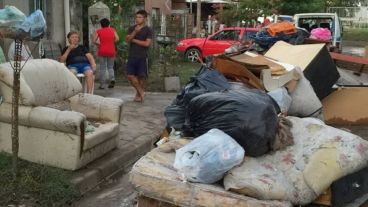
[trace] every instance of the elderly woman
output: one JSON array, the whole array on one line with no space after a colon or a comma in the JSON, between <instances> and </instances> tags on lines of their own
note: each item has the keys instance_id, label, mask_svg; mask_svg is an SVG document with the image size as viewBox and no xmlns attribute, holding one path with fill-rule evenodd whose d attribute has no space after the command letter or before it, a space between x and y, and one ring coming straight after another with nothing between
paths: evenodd
<instances>
[{"instance_id":1,"label":"elderly woman","mask_svg":"<svg viewBox=\"0 0 368 207\"><path fill-rule=\"evenodd\" d=\"M96 64L94 59L92 55L85 46L79 44L79 33L73 31L68 33L67 37L68 39L69 45L63 49L62 54L60 58L60 62L65 63L69 70L75 74L82 73L85 75L87 84L87 93L92 93L93 87L93 74L96 68Z\"/></svg>"}]
</instances>

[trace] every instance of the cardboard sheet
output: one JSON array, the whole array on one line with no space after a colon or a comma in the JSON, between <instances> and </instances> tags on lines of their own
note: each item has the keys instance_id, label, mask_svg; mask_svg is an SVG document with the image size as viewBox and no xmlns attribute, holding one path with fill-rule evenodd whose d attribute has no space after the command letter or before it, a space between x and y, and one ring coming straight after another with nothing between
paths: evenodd
<instances>
[{"instance_id":1,"label":"cardboard sheet","mask_svg":"<svg viewBox=\"0 0 368 207\"><path fill-rule=\"evenodd\" d=\"M368 87L346 87L333 92L322 101L323 105L323 111L325 119L326 124L334 125L338 126L345 125L368 125Z\"/></svg>"}]
</instances>

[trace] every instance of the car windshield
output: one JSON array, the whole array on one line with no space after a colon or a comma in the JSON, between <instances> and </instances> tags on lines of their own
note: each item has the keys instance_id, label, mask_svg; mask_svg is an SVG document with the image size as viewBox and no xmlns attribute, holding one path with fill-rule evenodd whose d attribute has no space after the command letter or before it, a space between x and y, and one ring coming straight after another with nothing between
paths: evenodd
<instances>
[{"instance_id":1,"label":"car windshield","mask_svg":"<svg viewBox=\"0 0 368 207\"><path fill-rule=\"evenodd\" d=\"M221 31L214 35L209 39L213 40L239 40L239 38L240 30L225 30Z\"/></svg>"},{"instance_id":2,"label":"car windshield","mask_svg":"<svg viewBox=\"0 0 368 207\"><path fill-rule=\"evenodd\" d=\"M310 32L312 30L316 28L326 28L330 30L332 33L334 30L334 26L333 22L334 22L332 17L314 17L312 18L300 18L298 21L298 23L299 27L304 28Z\"/></svg>"}]
</instances>

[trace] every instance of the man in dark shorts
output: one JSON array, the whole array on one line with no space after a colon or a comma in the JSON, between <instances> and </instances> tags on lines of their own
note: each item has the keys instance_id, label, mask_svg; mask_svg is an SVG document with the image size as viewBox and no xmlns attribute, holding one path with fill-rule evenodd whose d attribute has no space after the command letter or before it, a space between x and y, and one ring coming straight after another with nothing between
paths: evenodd
<instances>
[{"instance_id":1,"label":"man in dark shorts","mask_svg":"<svg viewBox=\"0 0 368 207\"><path fill-rule=\"evenodd\" d=\"M128 80L135 89L136 93L134 101L139 102L143 102L145 93L144 87L147 74L147 57L148 49L151 43L152 39L152 30L146 25L147 13L145 10L141 10L135 13L135 18L136 24L128 29L128 34L125 39L127 43L130 43L129 53L127 67Z\"/></svg>"}]
</instances>

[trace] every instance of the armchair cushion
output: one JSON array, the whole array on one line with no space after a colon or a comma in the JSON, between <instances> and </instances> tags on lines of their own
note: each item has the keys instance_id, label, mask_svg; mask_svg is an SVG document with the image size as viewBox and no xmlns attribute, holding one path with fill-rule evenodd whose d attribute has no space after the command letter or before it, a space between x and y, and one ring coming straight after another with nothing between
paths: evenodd
<instances>
[{"instance_id":1,"label":"armchair cushion","mask_svg":"<svg viewBox=\"0 0 368 207\"><path fill-rule=\"evenodd\" d=\"M44 106L51 103L55 103L66 99L82 91L82 87L79 81L65 66L65 65L54 60L48 59L31 59L24 65L25 62L22 62L23 67L20 77L20 105ZM0 92L4 98L4 102L11 103L12 99L13 71L11 64L13 62L8 62L0 65Z\"/></svg>"},{"instance_id":2,"label":"armchair cushion","mask_svg":"<svg viewBox=\"0 0 368 207\"><path fill-rule=\"evenodd\" d=\"M86 117L82 114L78 112L70 111L58 111L60 110L44 107L37 107L23 106L19 106L19 124L25 126L62 132L69 133L77 135L81 135L82 131L84 128ZM0 122L3 122L11 124L11 109L12 105L8 103L4 103L0 105Z\"/></svg>"},{"instance_id":3,"label":"armchair cushion","mask_svg":"<svg viewBox=\"0 0 368 207\"><path fill-rule=\"evenodd\" d=\"M95 95L89 94L77 94L69 99L71 108L73 110L85 114L87 118L92 119L108 121L119 123L120 119L120 114L122 110L123 101L119 99L113 98L107 98Z\"/></svg>"},{"instance_id":4,"label":"armchair cushion","mask_svg":"<svg viewBox=\"0 0 368 207\"><path fill-rule=\"evenodd\" d=\"M95 131L90 133L86 132L83 148L83 151L85 151L105 141L110 139L115 136L119 133L119 124L110 122L108 123L99 125L99 126L94 128Z\"/></svg>"}]
</instances>

